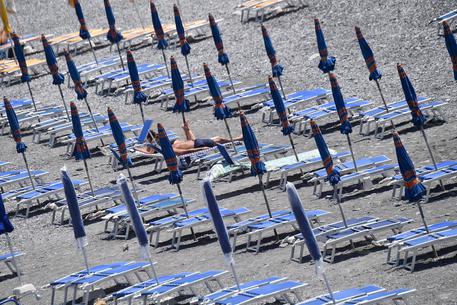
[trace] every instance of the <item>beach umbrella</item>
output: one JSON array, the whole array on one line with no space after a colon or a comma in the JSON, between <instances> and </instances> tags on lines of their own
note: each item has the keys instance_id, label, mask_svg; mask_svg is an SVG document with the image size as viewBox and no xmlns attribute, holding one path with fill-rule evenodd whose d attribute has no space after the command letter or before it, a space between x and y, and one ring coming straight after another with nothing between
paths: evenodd
<instances>
[{"instance_id":1,"label":"beach umbrella","mask_svg":"<svg viewBox=\"0 0 457 305\"><path fill-rule=\"evenodd\" d=\"M324 73L328 73L334 70L336 61L336 58L328 55L328 51L324 36L324 35L321 28L319 19L314 19L316 37L320 56L320 61L318 67Z\"/></svg>"},{"instance_id":2,"label":"beach umbrella","mask_svg":"<svg viewBox=\"0 0 457 305\"><path fill-rule=\"evenodd\" d=\"M170 74L168 69L167 62L164 50L168 47L168 43L165 38L165 36L160 19L158 13L158 12L154 3L153 0L150 0L150 7L152 22L153 23L154 33L158 41L157 44L157 48L161 50L162 52L164 62L166 67L167 75L170 78Z\"/></svg>"},{"instance_id":3,"label":"beach umbrella","mask_svg":"<svg viewBox=\"0 0 457 305\"><path fill-rule=\"evenodd\" d=\"M175 23L181 49L181 53L185 58L187 68L189 76L190 83L193 85L192 75L191 72L187 56L190 54L191 48L187 40L185 35L185 31L180 14L179 7L176 5L173 6L174 11L174 15Z\"/></svg>"},{"instance_id":4,"label":"beach umbrella","mask_svg":"<svg viewBox=\"0 0 457 305\"><path fill-rule=\"evenodd\" d=\"M5 235L9 251L12 255L12 262L17 274L20 285L22 285L22 279L20 270L19 270L11 240L9 234L9 233L13 232L14 228L14 227L10 221L3 202L2 194L0 192L0 235Z\"/></svg>"},{"instance_id":5,"label":"beach umbrella","mask_svg":"<svg viewBox=\"0 0 457 305\"><path fill-rule=\"evenodd\" d=\"M8 35L12 33L12 28L9 22L8 14L6 5L5 0L0 0L0 14L3 24L3 29Z\"/></svg>"},{"instance_id":6,"label":"beach umbrella","mask_svg":"<svg viewBox=\"0 0 457 305\"><path fill-rule=\"evenodd\" d=\"M134 231L136 235L139 246L140 255L143 259L147 259L150 263L154 278L155 278L156 284L159 284L158 276L157 276L149 249L149 244L147 234L141 217L138 210L131 192L128 186L126 177L122 174L120 174L117 180L117 184L121 190L124 200L124 202L127 208Z\"/></svg>"},{"instance_id":7,"label":"beach umbrella","mask_svg":"<svg viewBox=\"0 0 457 305\"><path fill-rule=\"evenodd\" d=\"M8 99L4 96L4 107L6 111L7 117L12 135L16 143L16 151L22 155L29 177L33 190L35 187L26 156L26 152L27 146L23 141L22 143L22 138L19 123L15 112L11 104Z\"/></svg>"},{"instance_id":8,"label":"beach umbrella","mask_svg":"<svg viewBox=\"0 0 457 305\"><path fill-rule=\"evenodd\" d=\"M138 104L139 106L143 122L144 124L145 119L144 115L143 106L142 104L146 102L148 98L146 94L142 91L141 84L136 63L132 53L129 49L127 52L127 63L130 77L134 91L133 103Z\"/></svg>"},{"instance_id":9,"label":"beach umbrella","mask_svg":"<svg viewBox=\"0 0 457 305\"><path fill-rule=\"evenodd\" d=\"M294 131L294 127L290 125L288 118L287 110L286 109L282 98L272 77L270 75L268 79L269 82L270 90L277 114L280 120L280 123L282 128L282 132L284 136L288 136L293 151L297 161L299 161L298 155L292 137L292 132Z\"/></svg>"},{"instance_id":10,"label":"beach umbrella","mask_svg":"<svg viewBox=\"0 0 457 305\"><path fill-rule=\"evenodd\" d=\"M368 43L364 37L359 27L355 27L356 34L361 51L367 67L369 71L369 81L374 80L377 86L379 92L386 111L386 112L390 112L388 107L381 88L379 81L382 77L382 73L378 69L374 55ZM395 126L391 119L391 125L394 130Z\"/></svg>"},{"instance_id":11,"label":"beach umbrella","mask_svg":"<svg viewBox=\"0 0 457 305\"><path fill-rule=\"evenodd\" d=\"M174 92L175 98L175 104L173 108L173 112L177 112L182 114L182 119L184 124L186 121L184 112L190 112L190 102L186 98L184 92L184 83L182 79L181 74L179 70L176 61L172 55L170 59L171 69L172 87Z\"/></svg>"},{"instance_id":12,"label":"beach umbrella","mask_svg":"<svg viewBox=\"0 0 457 305\"><path fill-rule=\"evenodd\" d=\"M58 86L62 101L64 107L67 115L68 120L70 120L70 116L65 100L61 86L64 82L65 79L63 74L59 73L59 68L57 64L57 60L54 52L52 48L49 44L47 39L44 34L40 37L42 42L47 64L51 74L53 78L53 85Z\"/></svg>"},{"instance_id":13,"label":"beach umbrella","mask_svg":"<svg viewBox=\"0 0 457 305\"><path fill-rule=\"evenodd\" d=\"M212 222L214 226L214 229L217 235L218 239L224 258L226 264L229 265L232 271L238 290L241 290L238 278L234 264L233 251L226 228L225 224L220 212L217 200L213 192L211 182L209 178L205 178L201 186L203 198L207 205L210 213Z\"/></svg>"},{"instance_id":14,"label":"beach umbrella","mask_svg":"<svg viewBox=\"0 0 457 305\"><path fill-rule=\"evenodd\" d=\"M306 245L313 260L315 264L315 269L318 276L322 278L330 295L332 299L333 304L336 304L331 287L330 286L324 271L324 265L322 255L310 223L305 213L301 199L295 187L292 183L288 182L286 186L287 193L290 205L292 210L294 214L301 233L304 239Z\"/></svg>"},{"instance_id":15,"label":"beach umbrella","mask_svg":"<svg viewBox=\"0 0 457 305\"><path fill-rule=\"evenodd\" d=\"M329 73L329 77L331 85L332 93L337 112L339 117L340 123L340 130L341 134L345 134L347 139L353 162L355 170L358 171L355 157L352 146L350 135L352 132L352 128L351 124L348 119L348 112L345 105L344 99L335 74L333 73Z\"/></svg>"},{"instance_id":16,"label":"beach umbrella","mask_svg":"<svg viewBox=\"0 0 457 305\"><path fill-rule=\"evenodd\" d=\"M223 120L225 124L228 133L233 146L236 153L236 148L233 139L230 128L228 124L227 119L232 117L232 110L224 104L223 98L218 84L216 79L212 75L208 66L205 62L203 65L205 75L209 90L214 102L214 115L217 120Z\"/></svg>"},{"instance_id":17,"label":"beach umbrella","mask_svg":"<svg viewBox=\"0 0 457 305\"><path fill-rule=\"evenodd\" d=\"M83 85L81 81L80 74L77 68L68 51L66 49L64 52L66 60L68 71L71 78L74 84L74 89L77 95L77 99L80 100L84 100L87 108L91 117L92 121L97 132L99 132L99 130L94 117L89 103L87 100L87 96L88 94Z\"/></svg>"},{"instance_id":18,"label":"beach umbrella","mask_svg":"<svg viewBox=\"0 0 457 305\"><path fill-rule=\"evenodd\" d=\"M107 38L112 44L116 44L118 52L122 67L123 70L125 70L123 59L120 50L119 42L124 39L123 38L122 34L118 31L115 24L116 22L109 0L104 0L105 13L106 13L107 18L109 26L109 29L107 34Z\"/></svg>"},{"instance_id":19,"label":"beach umbrella","mask_svg":"<svg viewBox=\"0 0 457 305\"><path fill-rule=\"evenodd\" d=\"M87 161L91 156L90 152L85 139L82 128L80 118L76 104L72 101L70 104L71 113L71 117L73 132L76 138L74 148L72 155L76 160L83 160L84 165L87 177L92 194L95 196L88 165Z\"/></svg>"},{"instance_id":20,"label":"beach umbrella","mask_svg":"<svg viewBox=\"0 0 457 305\"><path fill-rule=\"evenodd\" d=\"M74 235L76 241L77 249L81 251L86 269L86 270L89 275L90 271L86 252L85 248L88 244L86 236L85 228L83 222L76 193L71 179L68 174L66 167L64 166L61 170L61 178L64 189L64 192L67 204Z\"/></svg>"},{"instance_id":21,"label":"beach umbrella","mask_svg":"<svg viewBox=\"0 0 457 305\"><path fill-rule=\"evenodd\" d=\"M217 23L212 14L208 15L211 31L215 46L218 52L218 61L221 65L225 66L234 95L236 93L235 90L231 76L228 64L230 63L228 55L224 52L224 47L220 31Z\"/></svg>"},{"instance_id":22,"label":"beach umbrella","mask_svg":"<svg viewBox=\"0 0 457 305\"><path fill-rule=\"evenodd\" d=\"M264 162L261 161L259 146L255 135L244 113L240 113L240 119L243 138L243 141L247 151L249 159L251 163L251 175L258 176L259 183L270 218L272 217L272 215L268 199L266 195L265 187L262 180L263 175L267 172Z\"/></svg>"},{"instance_id":23,"label":"beach umbrella","mask_svg":"<svg viewBox=\"0 0 457 305\"><path fill-rule=\"evenodd\" d=\"M96 56L95 52L93 48L91 39L91 35L86 24L86 23L81 5L78 0L74 0L73 3L78 20L80 24L80 28L79 35L83 40L88 40L89 45L95 61L98 65L98 60Z\"/></svg>"},{"instance_id":24,"label":"beach umbrella","mask_svg":"<svg viewBox=\"0 0 457 305\"><path fill-rule=\"evenodd\" d=\"M20 42L19 37L16 33L11 33L11 37L13 41L14 47L14 52L20 68L21 72L21 81L27 83L28 88L31 98L35 111L37 111L37 107L36 106L35 101L32 90L30 85L31 77L28 72L28 69L27 64L23 50L23 48Z\"/></svg>"},{"instance_id":25,"label":"beach umbrella","mask_svg":"<svg viewBox=\"0 0 457 305\"><path fill-rule=\"evenodd\" d=\"M450 55L453 66L454 80L457 80L457 44L454 36L447 21L443 21L442 26L443 24L445 42L449 55Z\"/></svg>"},{"instance_id":26,"label":"beach umbrella","mask_svg":"<svg viewBox=\"0 0 457 305\"><path fill-rule=\"evenodd\" d=\"M410 109L412 118L412 123L420 130L432 161L434 166L436 170L438 169L435 158L428 141L426 134L424 130L424 126L426 121L425 117L420 109L415 91L415 90L404 69L400 64L397 64L397 69L400 79L405 98ZM444 188L441 181L441 185L444 190Z\"/></svg>"},{"instance_id":27,"label":"beach umbrella","mask_svg":"<svg viewBox=\"0 0 457 305\"><path fill-rule=\"evenodd\" d=\"M333 160L327 145L319 127L314 120L311 120L310 123L312 130L313 136L321 158L322 162L327 174L327 179L332 186L334 191L334 197L336 198L337 202L342 218L344 225L347 227L346 217L342 208L339 196L338 197L337 189L336 185L340 182L340 174L338 170L334 166Z\"/></svg>"},{"instance_id":28,"label":"beach umbrella","mask_svg":"<svg viewBox=\"0 0 457 305\"><path fill-rule=\"evenodd\" d=\"M286 99L286 96L283 87L281 79L281 77L283 73L284 67L280 64L278 62L276 56L276 52L274 48L270 38L267 30L265 26L262 25L261 27L264 43L265 49L270 61L272 69L272 76L277 78L280 86L283 97Z\"/></svg>"},{"instance_id":29,"label":"beach umbrella","mask_svg":"<svg viewBox=\"0 0 457 305\"><path fill-rule=\"evenodd\" d=\"M121 126L117 118L114 113L110 107L108 107L107 111L112 134L118 147L119 157L120 161L125 169L126 168L133 187L135 197L138 201L138 197L132 174L130 168L133 164L128 154L128 153L125 141L125 137Z\"/></svg>"}]
</instances>

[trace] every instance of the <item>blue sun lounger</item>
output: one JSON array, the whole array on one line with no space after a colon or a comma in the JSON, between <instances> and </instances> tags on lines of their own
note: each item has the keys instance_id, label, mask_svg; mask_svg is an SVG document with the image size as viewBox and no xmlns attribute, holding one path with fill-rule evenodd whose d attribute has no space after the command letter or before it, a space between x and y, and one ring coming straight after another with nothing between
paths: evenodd
<instances>
[{"instance_id":1,"label":"blue sun lounger","mask_svg":"<svg viewBox=\"0 0 457 305\"><path fill-rule=\"evenodd\" d=\"M107 58L99 59L98 58L98 63L96 62L91 62L78 66L77 68L80 74L82 82L85 84L89 81L91 80L90 77L91 75L96 73L100 73L104 70L120 65L120 60L119 56L115 56ZM68 77L68 78L70 82L70 77ZM70 83L69 81L69 85L70 87Z\"/></svg>"},{"instance_id":2,"label":"blue sun lounger","mask_svg":"<svg viewBox=\"0 0 457 305\"><path fill-rule=\"evenodd\" d=\"M270 90L266 84L258 84L253 86L238 89L236 93L232 95L226 96L223 99L225 104L233 108L235 107L237 103L241 103L248 99L257 98L261 97L261 98L265 99L270 96Z\"/></svg>"},{"instance_id":3,"label":"blue sun lounger","mask_svg":"<svg viewBox=\"0 0 457 305\"><path fill-rule=\"evenodd\" d=\"M22 110L30 108L33 106L33 103L31 99L17 99L15 100L11 100L10 102L13 108L18 112L22 112ZM0 117L4 115L6 115L6 111L4 107L4 106L3 102L0 106ZM39 102L35 100L35 104L39 104Z\"/></svg>"},{"instance_id":4,"label":"blue sun lounger","mask_svg":"<svg viewBox=\"0 0 457 305\"><path fill-rule=\"evenodd\" d=\"M18 122L21 128L22 129L29 128L35 120L39 121L48 118L53 118L66 116L63 108L59 106L53 106L48 106L41 108L36 111L31 111L27 112L17 113ZM9 123L6 116L4 117L0 117L1 135L5 134L5 130Z\"/></svg>"},{"instance_id":5,"label":"blue sun lounger","mask_svg":"<svg viewBox=\"0 0 457 305\"><path fill-rule=\"evenodd\" d=\"M341 304L342 305L364 305L377 304L384 303L390 301L394 301L395 304L400 304L400 300L406 305L408 304L407 299L408 295L416 291L416 289L404 288L399 288L401 289L396 289L388 291L380 291L368 294L368 295L352 299Z\"/></svg>"},{"instance_id":6,"label":"blue sun lounger","mask_svg":"<svg viewBox=\"0 0 457 305\"><path fill-rule=\"evenodd\" d=\"M431 20L429 24L436 22L437 22L438 32L438 36L442 36L444 35L440 33L442 28L442 24L444 21L448 21L451 26L454 20L457 16L457 9L455 9L445 14L435 18L432 20Z\"/></svg>"},{"instance_id":7,"label":"blue sun lounger","mask_svg":"<svg viewBox=\"0 0 457 305\"><path fill-rule=\"evenodd\" d=\"M121 279L127 280L129 285L134 284L130 282L129 275L135 275L136 279L141 279L141 273L146 272L149 278L153 277L149 270L151 264L148 262L139 262L132 261L128 262L122 262L110 264L105 264L89 268L89 274L86 270L78 272L51 282L49 285L52 290L51 301L51 305L55 305L55 296L57 291L64 290L64 304L67 303L69 289L73 289L72 298L70 302L75 303L78 291L82 291L82 304L87 305L89 302L89 293L99 285L112 281L119 285Z\"/></svg>"},{"instance_id":8,"label":"blue sun lounger","mask_svg":"<svg viewBox=\"0 0 457 305\"><path fill-rule=\"evenodd\" d=\"M203 272L198 272L185 277L181 279L174 280L142 292L141 297L143 300L143 304L147 304L149 300L155 304L159 304L166 298L170 298L172 294L179 293L188 288L193 295L199 295L194 291L194 286L201 284L205 284L209 291L214 292L210 284L215 283L221 288L223 287L221 283L219 278L226 274L228 271L220 270L211 270Z\"/></svg>"},{"instance_id":9,"label":"blue sun lounger","mask_svg":"<svg viewBox=\"0 0 457 305\"><path fill-rule=\"evenodd\" d=\"M22 188L25 184L30 182L30 177L28 172L24 170L20 170L22 171L18 171L10 172L13 174L9 175L0 175L0 189L2 190L6 187L17 182ZM42 183L42 177L49 174L49 172L40 170L31 170L30 173L34 181L39 184Z\"/></svg>"},{"instance_id":10,"label":"blue sun lounger","mask_svg":"<svg viewBox=\"0 0 457 305\"><path fill-rule=\"evenodd\" d=\"M13 258L17 259L18 258L24 255L24 253L20 252L12 252L14 253L10 253L0 254L0 262L1 262L5 263L6 267L14 274L17 274L18 271L16 270L14 265L13 262Z\"/></svg>"},{"instance_id":11,"label":"blue sun lounger","mask_svg":"<svg viewBox=\"0 0 457 305\"><path fill-rule=\"evenodd\" d=\"M277 283L272 283L255 288L240 292L234 295L224 299L215 302L216 305L242 305L254 303L258 303L263 300L269 298L273 298L277 301L292 304L297 303L292 300L292 298L288 295L293 293L298 301L302 301L297 291L298 290L308 285L307 283L297 281L288 280Z\"/></svg>"},{"instance_id":12,"label":"blue sun lounger","mask_svg":"<svg viewBox=\"0 0 457 305\"><path fill-rule=\"evenodd\" d=\"M368 285L363 287L351 288L347 289L333 292L333 297L335 301L339 304L342 302L349 301L355 298L366 296L369 294L374 293L385 290L385 289L376 285ZM333 304L330 294L325 294L303 301L295 305L329 305Z\"/></svg>"}]
</instances>

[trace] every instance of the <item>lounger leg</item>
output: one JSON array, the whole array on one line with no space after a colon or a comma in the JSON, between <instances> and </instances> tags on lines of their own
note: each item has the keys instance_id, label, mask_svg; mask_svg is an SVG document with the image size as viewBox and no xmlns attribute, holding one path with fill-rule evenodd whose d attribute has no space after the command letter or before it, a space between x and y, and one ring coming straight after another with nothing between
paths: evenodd
<instances>
[{"instance_id":1,"label":"lounger leg","mask_svg":"<svg viewBox=\"0 0 457 305\"><path fill-rule=\"evenodd\" d=\"M54 287L52 287L51 290L51 305L54 305L55 299L55 293L56 291Z\"/></svg>"}]
</instances>

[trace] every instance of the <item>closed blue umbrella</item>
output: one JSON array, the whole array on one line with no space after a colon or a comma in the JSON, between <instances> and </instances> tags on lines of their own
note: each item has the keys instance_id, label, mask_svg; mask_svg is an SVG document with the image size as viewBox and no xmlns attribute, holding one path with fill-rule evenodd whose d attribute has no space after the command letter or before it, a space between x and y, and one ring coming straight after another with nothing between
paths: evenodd
<instances>
[{"instance_id":1,"label":"closed blue umbrella","mask_svg":"<svg viewBox=\"0 0 457 305\"><path fill-rule=\"evenodd\" d=\"M28 73L28 69L27 64L23 50L23 48L20 42L19 37L16 33L11 33L11 37L13 41L14 47L14 53L15 55L21 71L21 81L27 83L28 88L32 101L35 111L37 110L34 97L31 88L30 84L31 78L30 74Z\"/></svg>"},{"instance_id":2,"label":"closed blue umbrella","mask_svg":"<svg viewBox=\"0 0 457 305\"><path fill-rule=\"evenodd\" d=\"M116 22L112 8L110 4L109 0L104 0L105 13L106 13L107 18L109 26L109 29L107 34L107 38L112 44L116 44L119 56L123 70L125 70L125 68L122 56L120 51L119 42L124 39L123 38L122 34L118 31L115 24Z\"/></svg>"},{"instance_id":3,"label":"closed blue umbrella","mask_svg":"<svg viewBox=\"0 0 457 305\"><path fill-rule=\"evenodd\" d=\"M352 133L352 128L351 124L348 119L348 112L346 108L343 96L335 75L334 73L329 73L329 77L331 85L332 93L337 112L339 117L340 123L340 130L341 134L345 134L347 138L348 144L353 162L355 170L358 171L357 167L350 137L350 133Z\"/></svg>"},{"instance_id":4,"label":"closed blue umbrella","mask_svg":"<svg viewBox=\"0 0 457 305\"><path fill-rule=\"evenodd\" d=\"M63 104L67 115L68 120L70 120L70 115L67 108L61 87L61 86L64 82L65 79L63 74L59 73L59 68L57 64L57 60L54 52L52 48L49 44L44 34L41 37L41 39L43 46L48 67L53 78L53 84L58 86L62 101Z\"/></svg>"},{"instance_id":5,"label":"closed blue umbrella","mask_svg":"<svg viewBox=\"0 0 457 305\"><path fill-rule=\"evenodd\" d=\"M360 48L368 69L370 73L369 78L369 80L374 80L376 81L382 77L381 73L377 68L376 60L375 60L373 52L364 37L359 27L355 27L356 34Z\"/></svg>"},{"instance_id":6,"label":"closed blue umbrella","mask_svg":"<svg viewBox=\"0 0 457 305\"><path fill-rule=\"evenodd\" d=\"M184 112L190 112L190 102L186 98L184 92L184 83L182 79L181 74L179 70L176 62L173 56L170 58L171 70L172 85L175 97L175 104L173 108L173 112L178 112L182 114L183 122L185 122L185 117Z\"/></svg>"},{"instance_id":7,"label":"closed blue umbrella","mask_svg":"<svg viewBox=\"0 0 457 305\"><path fill-rule=\"evenodd\" d=\"M146 102L148 98L146 94L142 91L141 84L137 67L136 63L133 56L131 50L127 51L127 61L130 77L134 91L133 103L138 104L140 108L142 119L144 124L145 119L142 104Z\"/></svg>"},{"instance_id":8,"label":"closed blue umbrella","mask_svg":"<svg viewBox=\"0 0 457 305\"><path fill-rule=\"evenodd\" d=\"M80 28L79 35L83 40L88 40L91 51L97 64L98 64L98 61L93 48L91 40L91 36L86 23L81 5L78 0L74 0L74 6L77 17L80 24Z\"/></svg>"},{"instance_id":9,"label":"closed blue umbrella","mask_svg":"<svg viewBox=\"0 0 457 305\"><path fill-rule=\"evenodd\" d=\"M273 77L277 77L279 82L280 86L284 99L286 99L286 95L285 95L281 80L281 77L283 73L284 67L280 64L279 64L277 59L276 56L276 52L274 48L266 27L262 25L261 27L264 43L265 49L270 61L272 69L272 75Z\"/></svg>"},{"instance_id":10,"label":"closed blue umbrella","mask_svg":"<svg viewBox=\"0 0 457 305\"><path fill-rule=\"evenodd\" d=\"M153 274L157 284L159 284L159 282L149 250L149 244L147 234L141 217L138 210L131 192L128 186L127 180L123 174L120 174L117 180L117 183L123 195L124 201L128 211L132 225L136 235L139 246L140 252L140 256L144 259L148 259L150 263Z\"/></svg>"},{"instance_id":11,"label":"closed blue umbrella","mask_svg":"<svg viewBox=\"0 0 457 305\"><path fill-rule=\"evenodd\" d=\"M33 180L28 164L25 153L27 149L26 144L22 140L22 138L19 123L14 109L8 99L4 96L4 107L6 112L11 133L16 143L16 151L22 155L29 177L32 187L35 188Z\"/></svg>"},{"instance_id":12,"label":"closed blue umbrella","mask_svg":"<svg viewBox=\"0 0 457 305\"><path fill-rule=\"evenodd\" d=\"M443 21L443 25L445 41L448 52L451 58L451 59L453 66L454 80L457 80L457 44L454 36L451 30L447 21Z\"/></svg>"},{"instance_id":13,"label":"closed blue umbrella","mask_svg":"<svg viewBox=\"0 0 457 305\"><path fill-rule=\"evenodd\" d=\"M328 55L328 51L324 36L324 35L321 28L319 19L315 18L317 19L314 19L315 26L315 30L317 41L320 57L320 61L318 67L324 73L328 73L334 70L336 61L336 58Z\"/></svg>"},{"instance_id":14,"label":"closed blue umbrella","mask_svg":"<svg viewBox=\"0 0 457 305\"><path fill-rule=\"evenodd\" d=\"M72 155L77 160L83 160L84 165L87 177L92 194L94 195L94 191L89 171L89 168L87 163L87 159L91 157L90 151L85 140L78 111L75 103L71 101L70 105L71 113L71 117L73 132L76 138L74 148Z\"/></svg>"},{"instance_id":15,"label":"closed blue umbrella","mask_svg":"<svg viewBox=\"0 0 457 305\"><path fill-rule=\"evenodd\" d=\"M203 199L207 204L218 240L222 251L224 256L225 262L231 267L238 290L240 290L239 282L235 268L234 269L233 251L226 228L225 224L220 212L217 200L213 192L211 182L209 178L206 178L202 184L202 189Z\"/></svg>"},{"instance_id":16,"label":"closed blue umbrella","mask_svg":"<svg viewBox=\"0 0 457 305\"><path fill-rule=\"evenodd\" d=\"M170 77L170 75L164 50L168 47L168 43L166 39L165 40L165 36L158 12L153 0L150 0L150 8L152 21L154 29L154 33L157 40L157 48L161 50L162 51L163 59L165 64L168 77Z\"/></svg>"},{"instance_id":17,"label":"closed blue umbrella","mask_svg":"<svg viewBox=\"0 0 457 305\"><path fill-rule=\"evenodd\" d=\"M322 255L313 231L309 221L303 208L303 205L295 187L292 183L288 182L286 186L289 202L290 204L300 230L310 254L315 264L316 275L317 274L322 277L329 292L334 305L335 301L332 291L325 275Z\"/></svg>"},{"instance_id":18,"label":"closed blue umbrella","mask_svg":"<svg viewBox=\"0 0 457 305\"><path fill-rule=\"evenodd\" d=\"M85 228L83 222L76 193L71 179L68 175L65 165L61 170L61 178L68 208L73 229L74 236L76 240L77 247L82 253L87 272L89 274L90 270L85 249L88 244L86 237Z\"/></svg>"},{"instance_id":19,"label":"closed blue umbrella","mask_svg":"<svg viewBox=\"0 0 457 305\"><path fill-rule=\"evenodd\" d=\"M187 40L185 35L185 31L180 14L180 12L178 6L174 4L173 8L174 12L174 16L176 28L178 36L181 49L181 55L186 56L190 54L191 48Z\"/></svg>"},{"instance_id":20,"label":"closed blue umbrella","mask_svg":"<svg viewBox=\"0 0 457 305\"><path fill-rule=\"evenodd\" d=\"M436 170L438 169L434 155L428 142L428 140L424 130L424 126L426 121L425 117L420 109L417 98L415 90L404 69L400 64L397 64L397 69L400 79L405 98L410 109L412 118L412 122L421 132L428 151L433 163ZM442 188L445 189L441 181L440 181Z\"/></svg>"}]
</instances>

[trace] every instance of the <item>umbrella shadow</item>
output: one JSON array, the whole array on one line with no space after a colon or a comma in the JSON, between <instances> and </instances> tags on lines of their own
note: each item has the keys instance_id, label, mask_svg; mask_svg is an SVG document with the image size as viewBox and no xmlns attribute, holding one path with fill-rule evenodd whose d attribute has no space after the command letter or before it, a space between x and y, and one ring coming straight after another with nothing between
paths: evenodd
<instances>
[{"instance_id":1,"label":"umbrella shadow","mask_svg":"<svg viewBox=\"0 0 457 305\"><path fill-rule=\"evenodd\" d=\"M280 12L272 13L268 13L268 15L264 15L263 20L259 20L258 21L256 17L253 17L249 18L246 22L254 21L259 22L263 22L275 19L290 13L294 13L299 11L307 7L309 7L309 5L305 4L304 5L296 6L290 6L283 8L282 8Z\"/></svg>"},{"instance_id":2,"label":"umbrella shadow","mask_svg":"<svg viewBox=\"0 0 457 305\"><path fill-rule=\"evenodd\" d=\"M278 248L283 240L291 236L294 236L299 231L294 231L292 232L288 232L280 233L279 232L277 237L273 234L272 236L264 237L262 238L259 249L259 253ZM237 245L234 250L235 251L244 249L244 251L239 251L242 252L247 253L252 252L252 250L248 250L247 247L247 240L245 243ZM251 248L256 241L255 239L252 243L251 241Z\"/></svg>"},{"instance_id":3,"label":"umbrella shadow","mask_svg":"<svg viewBox=\"0 0 457 305\"><path fill-rule=\"evenodd\" d=\"M230 192L225 192L224 194L220 194L216 196L217 200L221 200L229 198L238 196L244 194L248 194L256 192L260 192L260 188L258 184L255 184L253 185L242 189L240 188L234 191Z\"/></svg>"},{"instance_id":4,"label":"umbrella shadow","mask_svg":"<svg viewBox=\"0 0 457 305\"><path fill-rule=\"evenodd\" d=\"M382 193L388 191L392 189L392 186L388 185L386 185L379 187L375 187L375 186L380 184L376 184L376 179L373 184L373 188L372 188L368 190L360 189L358 186L361 184L356 184L351 186L345 187L343 191L343 195L342 202L354 199L359 199L367 196L373 194ZM322 192L321 197L332 196L333 196L333 190L329 190L329 191Z\"/></svg>"},{"instance_id":5,"label":"umbrella shadow","mask_svg":"<svg viewBox=\"0 0 457 305\"><path fill-rule=\"evenodd\" d=\"M407 121L396 124L395 123L396 131L401 135L405 135L409 133L413 133L419 131L419 129L413 125L411 127L410 121ZM442 126L443 124L447 122L440 119L433 119L429 121L424 125L424 130L430 129L430 128ZM389 131L393 131L392 126L388 125L385 130L385 134L383 138L379 140L390 139L392 138L392 132L387 132ZM409 124L409 127L401 129L402 130L397 130L400 127L405 126Z\"/></svg>"},{"instance_id":6,"label":"umbrella shadow","mask_svg":"<svg viewBox=\"0 0 457 305\"><path fill-rule=\"evenodd\" d=\"M217 236L212 236L214 233L212 229L204 231L199 232L195 232L195 236L197 240L195 241L192 234L190 233L182 236L180 243L179 251L182 250L203 246L213 243L217 240ZM159 243L159 247L161 246L165 247L159 252L168 252L172 251L174 252L178 251L172 246L172 239L165 241Z\"/></svg>"}]
</instances>

